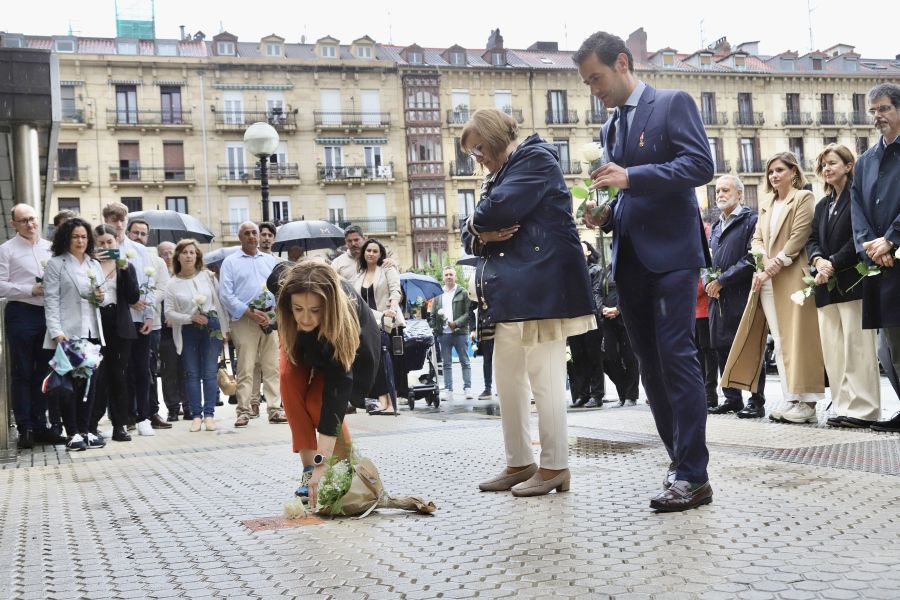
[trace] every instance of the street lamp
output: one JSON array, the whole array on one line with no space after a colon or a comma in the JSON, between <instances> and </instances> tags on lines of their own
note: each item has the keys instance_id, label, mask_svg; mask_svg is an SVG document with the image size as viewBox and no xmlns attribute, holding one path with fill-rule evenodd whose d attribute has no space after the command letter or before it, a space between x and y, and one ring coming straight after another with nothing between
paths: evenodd
<instances>
[{"instance_id":1,"label":"street lamp","mask_svg":"<svg viewBox=\"0 0 900 600\"><path fill-rule=\"evenodd\" d=\"M244 133L244 144L247 151L258 158L260 163L260 168L262 203L262 221L269 221L269 188L267 162L269 158L277 149L279 142L279 136L275 128L264 122L253 123Z\"/></svg>"}]
</instances>

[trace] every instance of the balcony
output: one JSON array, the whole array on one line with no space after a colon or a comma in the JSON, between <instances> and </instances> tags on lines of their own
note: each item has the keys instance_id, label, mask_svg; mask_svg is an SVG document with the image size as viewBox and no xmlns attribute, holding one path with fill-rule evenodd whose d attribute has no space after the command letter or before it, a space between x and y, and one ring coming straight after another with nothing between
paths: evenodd
<instances>
[{"instance_id":1,"label":"balcony","mask_svg":"<svg viewBox=\"0 0 900 600\"><path fill-rule=\"evenodd\" d=\"M723 111L710 111L712 112L702 111L701 114L704 126L724 126L728 124L727 112Z\"/></svg>"},{"instance_id":2,"label":"balcony","mask_svg":"<svg viewBox=\"0 0 900 600\"><path fill-rule=\"evenodd\" d=\"M569 176L582 175L582 163L578 161L573 162L561 162L560 164L563 174Z\"/></svg>"},{"instance_id":3,"label":"balcony","mask_svg":"<svg viewBox=\"0 0 900 600\"><path fill-rule=\"evenodd\" d=\"M261 181L261 171L259 165L240 166L218 165L217 170L217 182L220 188L244 186L260 187ZM279 186L296 186L300 184L299 164L295 163L270 163L267 168L269 185L274 187Z\"/></svg>"},{"instance_id":4,"label":"balcony","mask_svg":"<svg viewBox=\"0 0 900 600\"><path fill-rule=\"evenodd\" d=\"M469 121L470 115L470 111L467 109L453 109L447 110L447 125L463 125Z\"/></svg>"},{"instance_id":5,"label":"balcony","mask_svg":"<svg viewBox=\"0 0 900 600\"><path fill-rule=\"evenodd\" d=\"M579 121L577 111L573 110L553 110L551 109L546 111L546 116L545 120L547 125L576 125Z\"/></svg>"},{"instance_id":6,"label":"balcony","mask_svg":"<svg viewBox=\"0 0 900 600\"><path fill-rule=\"evenodd\" d=\"M317 179L321 187L327 184L345 184L350 185L357 183L364 185L368 182L385 182L390 183L394 181L392 165L371 166L351 165L329 166L318 164L317 169Z\"/></svg>"},{"instance_id":7,"label":"balcony","mask_svg":"<svg viewBox=\"0 0 900 600\"><path fill-rule=\"evenodd\" d=\"M363 232L368 236L372 236L372 234L384 234L397 235L397 217L382 217L378 218L364 217L349 217L344 220L337 221L327 218L322 219L335 225L342 229L346 229L349 225L356 225L362 228Z\"/></svg>"},{"instance_id":8,"label":"balcony","mask_svg":"<svg viewBox=\"0 0 900 600\"><path fill-rule=\"evenodd\" d=\"M758 159L747 160L740 158L738 165L738 173L763 173L764 169L762 162Z\"/></svg>"},{"instance_id":9,"label":"balcony","mask_svg":"<svg viewBox=\"0 0 900 600\"><path fill-rule=\"evenodd\" d=\"M54 187L80 187L83 191L92 183L88 174L88 167L84 166L80 167L76 166L57 166L54 173Z\"/></svg>"},{"instance_id":10,"label":"balcony","mask_svg":"<svg viewBox=\"0 0 900 600\"><path fill-rule=\"evenodd\" d=\"M845 114L832 111L822 111L818 113L816 121L819 126L839 127L848 124L847 118Z\"/></svg>"},{"instance_id":11,"label":"balcony","mask_svg":"<svg viewBox=\"0 0 900 600\"><path fill-rule=\"evenodd\" d=\"M258 122L268 123L281 133L294 133L297 129L297 111L284 112L277 109L269 111L219 111L214 109L215 119L215 130L220 131L244 132L251 124Z\"/></svg>"},{"instance_id":12,"label":"balcony","mask_svg":"<svg viewBox=\"0 0 900 600\"><path fill-rule=\"evenodd\" d=\"M736 126L757 127L761 127L766 123L762 112L744 111L739 111L734 113L734 122Z\"/></svg>"},{"instance_id":13,"label":"balcony","mask_svg":"<svg viewBox=\"0 0 900 600\"><path fill-rule=\"evenodd\" d=\"M361 131L368 129L388 130L390 126L390 113L386 112L341 112L313 111L315 127L317 131L328 130L341 130L347 132L352 130Z\"/></svg>"},{"instance_id":14,"label":"balcony","mask_svg":"<svg viewBox=\"0 0 900 600\"><path fill-rule=\"evenodd\" d=\"M88 119L85 110L73 107L63 107L61 113L61 127L67 129L75 129L82 130L86 127L94 125Z\"/></svg>"},{"instance_id":15,"label":"balcony","mask_svg":"<svg viewBox=\"0 0 900 600\"><path fill-rule=\"evenodd\" d=\"M862 126L871 127L872 123L872 118L868 115L866 111L851 111L849 120L851 125L858 126Z\"/></svg>"},{"instance_id":16,"label":"balcony","mask_svg":"<svg viewBox=\"0 0 900 600\"><path fill-rule=\"evenodd\" d=\"M586 124L591 125L601 125L605 123L609 118L609 111L605 110L598 112L589 109L585 113L585 120Z\"/></svg>"},{"instance_id":17,"label":"balcony","mask_svg":"<svg viewBox=\"0 0 900 600\"><path fill-rule=\"evenodd\" d=\"M721 160L715 159L715 173L720 174L731 173L731 168L730 161L726 160Z\"/></svg>"},{"instance_id":18,"label":"balcony","mask_svg":"<svg viewBox=\"0 0 900 600\"><path fill-rule=\"evenodd\" d=\"M786 127L805 127L813 124L813 120L811 114L808 112L792 111L787 111L783 113L782 125Z\"/></svg>"},{"instance_id":19,"label":"balcony","mask_svg":"<svg viewBox=\"0 0 900 600\"><path fill-rule=\"evenodd\" d=\"M405 110L406 125L440 125L440 110L436 108L414 107L407 107Z\"/></svg>"},{"instance_id":20,"label":"balcony","mask_svg":"<svg viewBox=\"0 0 900 600\"><path fill-rule=\"evenodd\" d=\"M443 178L444 174L444 168L443 163L431 161L419 161L415 162L407 162L409 176L413 178Z\"/></svg>"},{"instance_id":21,"label":"balcony","mask_svg":"<svg viewBox=\"0 0 900 600\"><path fill-rule=\"evenodd\" d=\"M110 186L115 190L119 187L141 187L148 189L153 186L161 189L165 187L185 186L192 189L196 183L194 167L144 167L132 166L126 167L115 165L109 167Z\"/></svg>"},{"instance_id":22,"label":"balcony","mask_svg":"<svg viewBox=\"0 0 900 600\"><path fill-rule=\"evenodd\" d=\"M471 160L466 161L455 161L450 163L449 175L452 177L466 177L475 176L475 162Z\"/></svg>"},{"instance_id":23,"label":"balcony","mask_svg":"<svg viewBox=\"0 0 900 600\"><path fill-rule=\"evenodd\" d=\"M131 129L144 131L151 130L159 131L164 130L192 130L191 112L183 110L149 111L145 110L115 109L107 109L107 127L112 130L119 129Z\"/></svg>"},{"instance_id":24,"label":"balcony","mask_svg":"<svg viewBox=\"0 0 900 600\"><path fill-rule=\"evenodd\" d=\"M235 241L238 237L238 234L241 222L220 222L221 234L222 238L230 238Z\"/></svg>"},{"instance_id":25,"label":"balcony","mask_svg":"<svg viewBox=\"0 0 900 600\"><path fill-rule=\"evenodd\" d=\"M439 213L434 214L420 215L413 215L411 218L411 227L413 232L420 233L431 233L442 234L437 239L446 239L448 228L447 224L448 220L447 216Z\"/></svg>"}]
</instances>

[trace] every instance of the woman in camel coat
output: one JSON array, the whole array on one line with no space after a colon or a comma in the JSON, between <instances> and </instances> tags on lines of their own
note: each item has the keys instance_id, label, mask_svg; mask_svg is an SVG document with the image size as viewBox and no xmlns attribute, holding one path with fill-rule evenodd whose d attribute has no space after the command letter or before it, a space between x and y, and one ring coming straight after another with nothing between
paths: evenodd
<instances>
[{"instance_id":1,"label":"woman in camel coat","mask_svg":"<svg viewBox=\"0 0 900 600\"><path fill-rule=\"evenodd\" d=\"M767 163L767 190L775 195L760 204L758 221L752 244L754 251L761 251L764 270L755 272L750 297L742 317L723 375L722 386L755 391L760 366L765 348L767 329L771 331L775 342L776 359L784 398L790 403L785 409L771 411L770 419L795 423L816 422L816 402L824 398L824 369L815 304L809 300L800 305L791 300L791 295L807 286L801 279L809 274L805 246L811 232L815 201L812 192L802 189L806 181L794 155L788 151L773 156Z\"/></svg>"}]
</instances>

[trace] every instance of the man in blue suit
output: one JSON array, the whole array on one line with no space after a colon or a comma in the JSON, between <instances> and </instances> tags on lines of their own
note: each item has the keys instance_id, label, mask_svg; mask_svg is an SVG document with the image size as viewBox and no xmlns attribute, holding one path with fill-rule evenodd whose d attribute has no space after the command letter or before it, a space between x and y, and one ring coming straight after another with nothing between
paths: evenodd
<instances>
[{"instance_id":1,"label":"man in blue suit","mask_svg":"<svg viewBox=\"0 0 900 600\"><path fill-rule=\"evenodd\" d=\"M708 452L705 441L706 407L704 384L694 339L697 278L702 267L711 265L694 188L709 183L715 168L696 102L685 92L654 89L635 77L632 54L620 38L602 31L588 37L573 57L583 81L607 108L616 107L615 115L601 129L601 139L609 162L592 173L593 189L611 186L620 189L616 198L605 208L587 212L585 222L613 232L612 275L618 287L621 311L635 352L655 423L671 460L661 493L651 500L651 509L668 512L690 509L711 502L713 493L707 475Z\"/></svg>"}]
</instances>

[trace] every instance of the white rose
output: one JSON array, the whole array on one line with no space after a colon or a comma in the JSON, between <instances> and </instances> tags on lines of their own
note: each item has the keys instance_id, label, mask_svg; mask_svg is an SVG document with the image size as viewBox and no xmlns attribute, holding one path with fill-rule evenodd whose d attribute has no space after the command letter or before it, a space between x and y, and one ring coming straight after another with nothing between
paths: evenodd
<instances>
[{"instance_id":1,"label":"white rose","mask_svg":"<svg viewBox=\"0 0 900 600\"><path fill-rule=\"evenodd\" d=\"M93 270L88 270L87 273L88 278L92 281L95 281L97 277Z\"/></svg>"},{"instance_id":2,"label":"white rose","mask_svg":"<svg viewBox=\"0 0 900 600\"><path fill-rule=\"evenodd\" d=\"M148 278L152 278L155 274L155 268L151 267L147 267L144 269L144 273Z\"/></svg>"},{"instance_id":3,"label":"white rose","mask_svg":"<svg viewBox=\"0 0 900 600\"><path fill-rule=\"evenodd\" d=\"M48 263L48 260L46 259L42 259L41 261L40 259L40 264L42 267L46 267Z\"/></svg>"},{"instance_id":4,"label":"white rose","mask_svg":"<svg viewBox=\"0 0 900 600\"><path fill-rule=\"evenodd\" d=\"M799 290L795 292L790 296L791 301L800 306L804 304L806 296L803 290Z\"/></svg>"},{"instance_id":5,"label":"white rose","mask_svg":"<svg viewBox=\"0 0 900 600\"><path fill-rule=\"evenodd\" d=\"M595 143L587 143L582 146L582 159L589 164L600 159L603 155L603 149Z\"/></svg>"},{"instance_id":6,"label":"white rose","mask_svg":"<svg viewBox=\"0 0 900 600\"><path fill-rule=\"evenodd\" d=\"M132 249L130 249L126 251L126 257L129 259L134 259L137 255L137 253Z\"/></svg>"},{"instance_id":7,"label":"white rose","mask_svg":"<svg viewBox=\"0 0 900 600\"><path fill-rule=\"evenodd\" d=\"M764 253L762 249L756 246L752 247L750 253L754 256L758 257L763 255Z\"/></svg>"},{"instance_id":8,"label":"white rose","mask_svg":"<svg viewBox=\"0 0 900 600\"><path fill-rule=\"evenodd\" d=\"M205 304L207 299L206 296L202 295L196 295L194 299L194 303L199 307L204 305Z\"/></svg>"},{"instance_id":9,"label":"white rose","mask_svg":"<svg viewBox=\"0 0 900 600\"><path fill-rule=\"evenodd\" d=\"M264 281L261 285L261 288L263 292L269 291L268 290L267 286L265 282Z\"/></svg>"},{"instance_id":10,"label":"white rose","mask_svg":"<svg viewBox=\"0 0 900 600\"><path fill-rule=\"evenodd\" d=\"M444 308L440 308L437 313L441 316L446 317L447 314Z\"/></svg>"}]
</instances>

